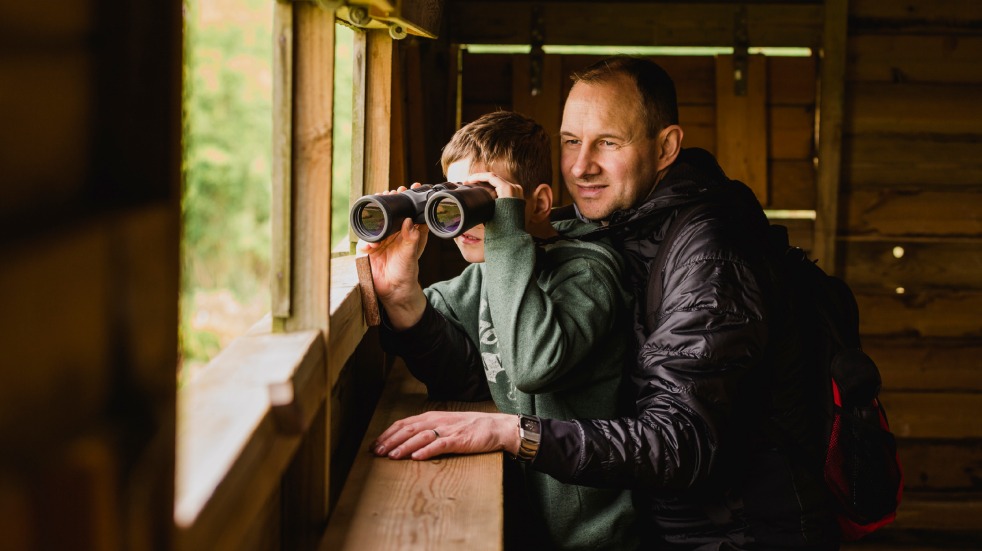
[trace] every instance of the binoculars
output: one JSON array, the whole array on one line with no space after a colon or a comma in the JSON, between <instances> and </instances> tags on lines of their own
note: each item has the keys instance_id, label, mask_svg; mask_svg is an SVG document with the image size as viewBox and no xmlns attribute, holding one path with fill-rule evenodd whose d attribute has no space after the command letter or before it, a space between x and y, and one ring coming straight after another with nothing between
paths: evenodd
<instances>
[{"instance_id":1,"label":"binoculars","mask_svg":"<svg viewBox=\"0 0 982 551\"><path fill-rule=\"evenodd\" d=\"M441 238L453 238L473 227L491 220L494 213L494 199L490 190L479 185L460 185L448 182L432 185L425 185L396 194L382 195L367 195L360 198L352 205L349 219L351 228L358 237L367 242L377 242L400 230L404 219L409 218L418 224L425 222L432 233Z\"/></svg>"}]
</instances>

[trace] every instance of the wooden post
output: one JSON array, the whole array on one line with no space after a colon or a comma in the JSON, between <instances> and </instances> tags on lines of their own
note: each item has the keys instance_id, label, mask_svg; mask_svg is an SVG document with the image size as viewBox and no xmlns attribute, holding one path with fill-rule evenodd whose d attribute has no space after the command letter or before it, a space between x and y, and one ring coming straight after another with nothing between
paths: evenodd
<instances>
[{"instance_id":1,"label":"wooden post","mask_svg":"<svg viewBox=\"0 0 982 551\"><path fill-rule=\"evenodd\" d=\"M278 329L282 330L284 321L291 314L291 276L292 208L293 82L294 77L293 64L294 37L293 32L293 3L279 0L274 5L273 44L274 53L273 74L273 130L271 220L272 232L271 249L271 313Z\"/></svg>"},{"instance_id":2,"label":"wooden post","mask_svg":"<svg viewBox=\"0 0 982 551\"><path fill-rule=\"evenodd\" d=\"M365 114L365 127L364 131L365 151L364 155L365 193L374 193L390 189L391 120L392 106L393 41L386 32L367 31L368 50L366 76L366 102L373 107Z\"/></svg>"},{"instance_id":3,"label":"wooden post","mask_svg":"<svg viewBox=\"0 0 982 551\"><path fill-rule=\"evenodd\" d=\"M819 98L818 159L815 233L813 256L827 273L833 274L837 272L836 243L838 229L844 90L847 41L848 0L825 0Z\"/></svg>"},{"instance_id":4,"label":"wooden post","mask_svg":"<svg viewBox=\"0 0 982 551\"><path fill-rule=\"evenodd\" d=\"M329 316L332 140L333 117L334 12L306 2L298 2L293 5L294 32L293 129L292 137L293 223L291 302L290 315L284 322L284 329L289 330L321 329L327 344Z\"/></svg>"}]
</instances>

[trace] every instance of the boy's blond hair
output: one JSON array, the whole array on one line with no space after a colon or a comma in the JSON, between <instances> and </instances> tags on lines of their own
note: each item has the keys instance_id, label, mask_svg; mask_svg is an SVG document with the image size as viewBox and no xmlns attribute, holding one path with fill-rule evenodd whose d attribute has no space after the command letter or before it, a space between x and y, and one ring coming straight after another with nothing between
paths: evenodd
<instances>
[{"instance_id":1,"label":"boy's blond hair","mask_svg":"<svg viewBox=\"0 0 982 551\"><path fill-rule=\"evenodd\" d=\"M527 197L541 183L552 184L552 164L550 138L541 125L521 114L509 111L496 111L482 116L459 129L443 149L441 162L444 174L451 163L466 159L486 165L490 171L505 169L515 178Z\"/></svg>"}]
</instances>

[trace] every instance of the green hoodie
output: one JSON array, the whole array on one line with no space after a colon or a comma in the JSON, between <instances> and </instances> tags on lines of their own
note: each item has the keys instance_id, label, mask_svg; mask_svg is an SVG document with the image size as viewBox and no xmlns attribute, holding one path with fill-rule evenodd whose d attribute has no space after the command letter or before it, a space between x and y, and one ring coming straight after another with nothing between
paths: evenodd
<instances>
[{"instance_id":1,"label":"green hoodie","mask_svg":"<svg viewBox=\"0 0 982 551\"><path fill-rule=\"evenodd\" d=\"M491 393L500 412L521 413L562 420L581 418L616 418L619 390L631 333L631 297L620 287L621 258L607 243L564 240L537 249L532 237L524 229L524 200L497 199L494 218L485 227L485 263L469 265L459 277L430 286L424 292L435 309L469 336L479 347ZM526 479L531 499L544 518L552 541L562 549L632 549L637 547L631 492L567 485L527 467ZM557 231L570 238L596 230L596 225L573 220L555 224Z\"/></svg>"}]
</instances>

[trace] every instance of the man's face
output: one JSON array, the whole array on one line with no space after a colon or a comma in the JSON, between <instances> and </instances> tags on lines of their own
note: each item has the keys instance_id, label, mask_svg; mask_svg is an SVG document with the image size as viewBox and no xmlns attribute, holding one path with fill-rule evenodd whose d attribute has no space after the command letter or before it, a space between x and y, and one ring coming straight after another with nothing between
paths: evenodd
<instances>
[{"instance_id":1,"label":"man's face","mask_svg":"<svg viewBox=\"0 0 982 551\"><path fill-rule=\"evenodd\" d=\"M640 94L629 77L617 76L607 82L594 83L579 82L574 85L565 104L561 132L561 170L567 187L581 213L592 221L606 219L615 211L629 208L645 199L656 183L658 151L657 140L648 137L640 106Z\"/></svg>"}]
</instances>

